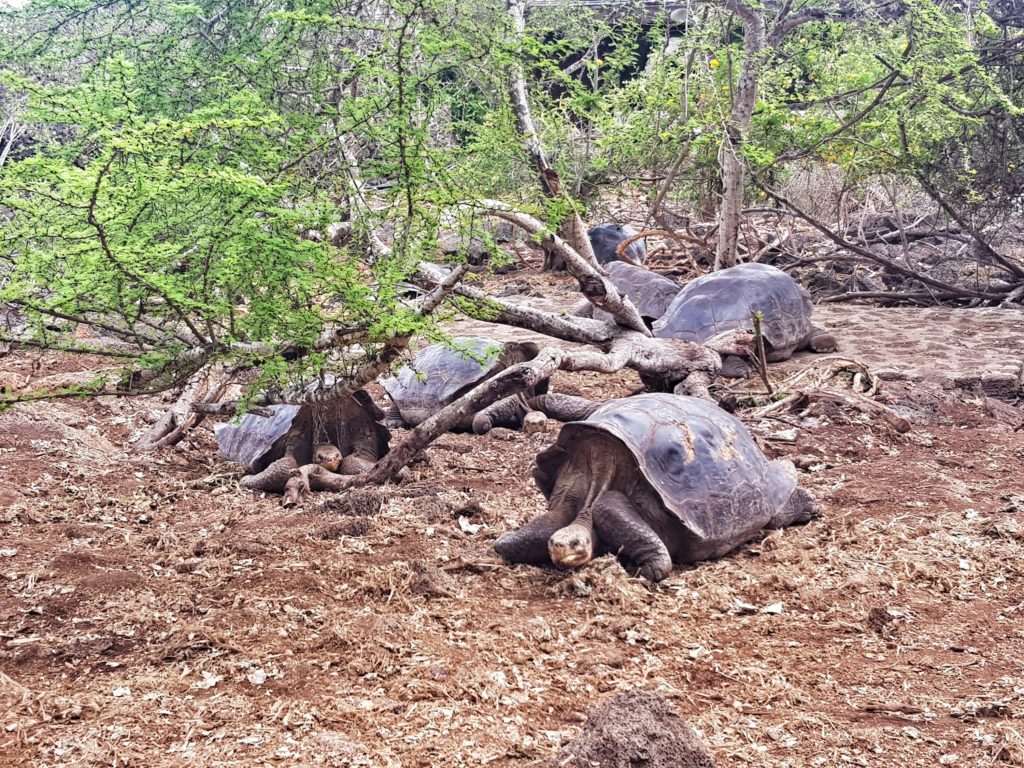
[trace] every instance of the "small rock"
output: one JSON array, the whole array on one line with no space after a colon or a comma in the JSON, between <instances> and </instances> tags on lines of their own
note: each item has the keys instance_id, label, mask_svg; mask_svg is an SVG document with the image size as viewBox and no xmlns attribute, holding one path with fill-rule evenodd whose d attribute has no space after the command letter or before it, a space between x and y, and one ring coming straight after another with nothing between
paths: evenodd
<instances>
[{"instance_id":1,"label":"small rock","mask_svg":"<svg viewBox=\"0 0 1024 768\"><path fill-rule=\"evenodd\" d=\"M754 614L758 612L757 606L737 600L730 612L735 615L747 615Z\"/></svg>"},{"instance_id":2,"label":"small rock","mask_svg":"<svg viewBox=\"0 0 1024 768\"><path fill-rule=\"evenodd\" d=\"M217 685L223 678L220 676L208 671L202 671L202 680L194 683L190 686L194 689L208 689Z\"/></svg>"},{"instance_id":3,"label":"small rock","mask_svg":"<svg viewBox=\"0 0 1024 768\"><path fill-rule=\"evenodd\" d=\"M455 581L448 573L433 565L419 561L413 561L411 565L412 578L410 582L410 592L429 598L450 598L456 596L457 590Z\"/></svg>"},{"instance_id":4,"label":"small rock","mask_svg":"<svg viewBox=\"0 0 1024 768\"><path fill-rule=\"evenodd\" d=\"M485 525L481 523L477 524L470 522L469 518L465 516L459 516L458 521L459 528L464 532L472 535L478 533Z\"/></svg>"}]
</instances>

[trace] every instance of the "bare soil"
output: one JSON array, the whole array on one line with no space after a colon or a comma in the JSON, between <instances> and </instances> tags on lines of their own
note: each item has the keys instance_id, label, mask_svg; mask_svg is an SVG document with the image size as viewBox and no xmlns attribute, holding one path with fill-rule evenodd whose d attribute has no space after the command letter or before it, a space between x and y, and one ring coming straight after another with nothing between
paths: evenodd
<instances>
[{"instance_id":1,"label":"bare soil","mask_svg":"<svg viewBox=\"0 0 1024 768\"><path fill-rule=\"evenodd\" d=\"M818 521L766 535L721 560L678 571L656 587L632 577L610 556L572 572L505 564L490 551L495 537L545 508L530 476L533 458L556 434L446 435L432 446L400 485L316 498L297 511L239 489L240 468L221 461L207 423L174 450L152 456L135 455L128 442L165 403L158 401L62 401L18 406L0 419L0 766L525 766L550 758L579 733L588 711L624 690L659 692L703 736L718 766L1024 766L1024 434L1014 431L1014 403L948 377L909 376L884 383L881 395L915 422L902 436L864 414L838 410L750 424L771 455L792 457L823 512ZM0 358L0 376L10 387L81 375L108 362L19 352ZM957 315L958 329L913 352L920 370L946 371L951 350L990 348L999 323ZM640 387L635 375L557 375L553 389L602 398L629 394ZM558 305L569 301L568 282L518 275L497 282ZM1017 316L1008 312L1004 343L1016 339ZM841 306L827 315L842 341Z\"/></svg>"}]
</instances>

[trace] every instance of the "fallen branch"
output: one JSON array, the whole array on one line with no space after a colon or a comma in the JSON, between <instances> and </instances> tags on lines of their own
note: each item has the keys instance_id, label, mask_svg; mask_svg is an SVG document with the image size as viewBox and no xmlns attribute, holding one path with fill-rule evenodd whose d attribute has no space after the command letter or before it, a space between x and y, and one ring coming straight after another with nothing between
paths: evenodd
<instances>
[{"instance_id":1,"label":"fallen branch","mask_svg":"<svg viewBox=\"0 0 1024 768\"><path fill-rule=\"evenodd\" d=\"M571 246L537 219L499 201L491 200L478 200L466 205L489 215L508 222L541 239L542 244L563 259L570 274L577 279L581 291L586 298L597 307L612 315L618 325L646 335L652 335L636 308L629 299L621 295L606 274L595 266L597 261L583 257Z\"/></svg>"},{"instance_id":2,"label":"fallen branch","mask_svg":"<svg viewBox=\"0 0 1024 768\"><path fill-rule=\"evenodd\" d=\"M190 429L196 426L205 418L205 414L192 409L192 405L198 400L208 398L215 401L221 396L232 381L233 372L222 373L214 380L214 370L205 367L190 379L172 407L165 412L162 417L140 436L135 442L134 447L136 451L146 453L174 445L181 441Z\"/></svg>"},{"instance_id":3,"label":"fallen branch","mask_svg":"<svg viewBox=\"0 0 1024 768\"><path fill-rule=\"evenodd\" d=\"M790 392L784 399L761 407L751 414L753 418L773 418L784 412L805 410L814 402L829 402L871 415L880 417L896 432L902 434L911 430L910 422L891 409L871 398L878 392L879 381L863 363L843 358L832 358L807 368L788 379L779 387L779 391ZM840 377L851 374L849 388L826 386Z\"/></svg>"},{"instance_id":4,"label":"fallen branch","mask_svg":"<svg viewBox=\"0 0 1024 768\"><path fill-rule=\"evenodd\" d=\"M721 365L719 350L732 354L749 353L750 335L742 331L733 331L716 337L714 346L675 340L655 339L632 332L624 332L614 339L607 353L591 350L544 349L533 359L510 367L483 382L414 428L366 473L350 477L329 478L334 490L389 481L418 454L435 440L472 414L476 414L500 400L516 395L536 386L547 379L557 370L614 372L628 367L638 371L645 378L673 382L685 387L691 377L712 377ZM306 472L311 488L314 477Z\"/></svg>"}]
</instances>

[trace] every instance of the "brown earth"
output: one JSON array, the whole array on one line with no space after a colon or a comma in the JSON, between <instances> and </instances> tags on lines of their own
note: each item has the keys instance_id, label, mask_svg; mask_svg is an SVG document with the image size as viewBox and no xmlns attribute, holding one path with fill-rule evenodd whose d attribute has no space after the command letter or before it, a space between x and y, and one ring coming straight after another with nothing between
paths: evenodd
<instances>
[{"instance_id":1,"label":"brown earth","mask_svg":"<svg viewBox=\"0 0 1024 768\"><path fill-rule=\"evenodd\" d=\"M863 413L838 410L750 423L771 454L790 456L804 469L800 480L820 500L823 516L809 525L772 532L721 560L678 571L656 587L632 577L608 556L574 572L506 566L490 550L495 537L544 509L530 477L532 459L556 435L496 431L490 436L446 435L428 450L403 484L339 496L321 495L296 512L238 488L239 468L220 461L207 424L174 450L151 457L134 455L127 440L166 402L66 401L18 406L0 419L0 766L525 766L553 756L579 732L587 711L623 690L658 691L705 738L718 766L1024 766L1024 442L1013 402L946 375L951 361L1009 344L994 365L1019 358L1018 315L1004 316L955 315L956 329L909 356L922 374L888 377L880 394L916 424L903 436ZM17 385L99 369L106 362L13 352L0 360L0 377ZM558 375L553 389L604 398L632 393L640 384L634 375ZM843 311L851 317L846 346L899 362L902 351L865 338L861 310L832 307L825 318L843 339ZM528 294L546 286L546 278L520 276L499 281ZM572 294L564 280L537 300L565 306Z\"/></svg>"}]
</instances>

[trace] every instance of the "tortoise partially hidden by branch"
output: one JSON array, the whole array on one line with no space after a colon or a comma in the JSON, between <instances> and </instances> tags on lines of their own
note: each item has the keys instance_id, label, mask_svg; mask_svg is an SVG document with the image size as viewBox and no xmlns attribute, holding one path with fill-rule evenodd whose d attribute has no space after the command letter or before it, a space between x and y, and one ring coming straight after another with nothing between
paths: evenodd
<instances>
[{"instance_id":1,"label":"tortoise partially hidden by branch","mask_svg":"<svg viewBox=\"0 0 1024 768\"><path fill-rule=\"evenodd\" d=\"M244 488L286 494L285 506L298 502L305 490L331 490L346 477L368 471L389 449L390 433L380 420L384 415L365 391L360 390L352 395L319 404L272 406L272 416L265 417L247 413L238 422L217 425L215 431L222 457L245 465L247 474L240 482Z\"/></svg>"},{"instance_id":2,"label":"tortoise partially hidden by branch","mask_svg":"<svg viewBox=\"0 0 1024 768\"><path fill-rule=\"evenodd\" d=\"M622 261L637 266L642 265L646 258L646 245L642 239L635 240L620 251L620 246L640 233L628 225L616 223L604 223L592 227L587 234L597 260L601 264L607 264L617 261Z\"/></svg>"},{"instance_id":3,"label":"tortoise partially hidden by branch","mask_svg":"<svg viewBox=\"0 0 1024 768\"><path fill-rule=\"evenodd\" d=\"M483 382L509 367L518 363L534 359L539 351L539 346L532 342L514 342L502 343L492 339L480 337L458 337L452 339L451 344L433 344L418 352L411 363L401 368L395 375L379 381L394 403L394 410L389 412L389 422L398 421L412 427L418 425ZM469 413L453 429L464 431L471 430L474 413ZM528 391L527 396L547 392L547 381Z\"/></svg>"},{"instance_id":4,"label":"tortoise partially hidden by branch","mask_svg":"<svg viewBox=\"0 0 1024 768\"><path fill-rule=\"evenodd\" d=\"M763 530L809 520L817 513L811 495L797 486L795 468L786 460L768 461L742 423L714 404L699 398L659 393L612 400L597 408L587 420L565 424L554 446L538 454L533 478L549 501L549 511L496 541L495 551L512 562L582 566L599 550L619 553L651 581L660 581L670 573L673 563L689 563L721 557Z\"/></svg>"},{"instance_id":5,"label":"tortoise partially hidden by branch","mask_svg":"<svg viewBox=\"0 0 1024 768\"><path fill-rule=\"evenodd\" d=\"M648 269L620 261L613 261L605 266L609 278L618 290L634 303L645 323L649 326L662 317L680 290L680 286L670 279ZM595 308L593 304L589 302L573 311L575 316L598 319L606 322L614 320L611 315Z\"/></svg>"}]
</instances>

